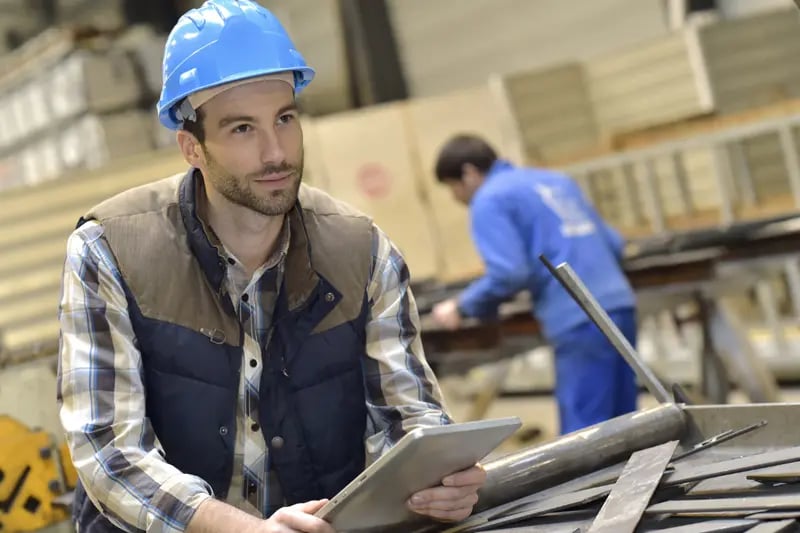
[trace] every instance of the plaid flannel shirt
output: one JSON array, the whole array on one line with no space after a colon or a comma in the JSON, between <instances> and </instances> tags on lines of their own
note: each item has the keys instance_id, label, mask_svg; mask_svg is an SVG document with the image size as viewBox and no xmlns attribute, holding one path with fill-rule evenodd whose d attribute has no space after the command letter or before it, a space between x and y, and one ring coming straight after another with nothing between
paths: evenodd
<instances>
[{"instance_id":1,"label":"plaid flannel shirt","mask_svg":"<svg viewBox=\"0 0 800 533\"><path fill-rule=\"evenodd\" d=\"M88 222L76 230L68 240L60 306L61 338L57 391L61 420L77 471L89 497L115 525L127 531L182 532L199 504L213 495L208 482L178 470L163 459L163 451L146 416L141 357L128 313L121 275L98 222ZM365 389L368 414L365 448L369 462L376 459L412 428L450 423L436 379L425 359L419 335L419 318L409 283L409 272L399 250L377 226L373 226L373 265L367 290L370 309L366 329L366 356L378 362L378 375L365 376L367 382L380 382L380 392L371 387ZM237 422L234 474L227 502L256 516L268 516L284 503L275 476L271 475L266 443L256 424L262 347L268 344L272 316L290 235L286 224L276 253L251 278L230 254L227 283L245 333Z\"/></svg>"}]
</instances>

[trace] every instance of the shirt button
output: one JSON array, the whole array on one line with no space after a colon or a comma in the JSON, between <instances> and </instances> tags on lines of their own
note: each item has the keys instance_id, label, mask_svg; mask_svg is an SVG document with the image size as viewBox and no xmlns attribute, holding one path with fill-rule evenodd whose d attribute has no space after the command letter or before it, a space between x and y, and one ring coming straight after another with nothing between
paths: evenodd
<instances>
[{"instance_id":1,"label":"shirt button","mask_svg":"<svg viewBox=\"0 0 800 533\"><path fill-rule=\"evenodd\" d=\"M256 367L257 365L258 364L256 359L251 359L250 362L249 361L251 367Z\"/></svg>"},{"instance_id":2,"label":"shirt button","mask_svg":"<svg viewBox=\"0 0 800 533\"><path fill-rule=\"evenodd\" d=\"M241 298L243 300L241 301L247 302L249 299L249 295L246 293L244 293Z\"/></svg>"},{"instance_id":3,"label":"shirt button","mask_svg":"<svg viewBox=\"0 0 800 533\"><path fill-rule=\"evenodd\" d=\"M325 298L326 302L333 302L335 299L335 297L333 293L331 292L329 292L325 294Z\"/></svg>"},{"instance_id":4,"label":"shirt button","mask_svg":"<svg viewBox=\"0 0 800 533\"><path fill-rule=\"evenodd\" d=\"M276 436L271 439L271 444L274 449L278 449L282 448L284 444L284 440L281 436Z\"/></svg>"},{"instance_id":5,"label":"shirt button","mask_svg":"<svg viewBox=\"0 0 800 533\"><path fill-rule=\"evenodd\" d=\"M229 257L227 260L230 265L235 265L236 263L236 261L232 258Z\"/></svg>"},{"instance_id":6,"label":"shirt button","mask_svg":"<svg viewBox=\"0 0 800 533\"><path fill-rule=\"evenodd\" d=\"M219 428L219 433L221 436L225 436L228 434L228 430L227 426L224 426L224 425Z\"/></svg>"},{"instance_id":7,"label":"shirt button","mask_svg":"<svg viewBox=\"0 0 800 533\"><path fill-rule=\"evenodd\" d=\"M251 426L251 430L255 432L259 431L259 426L257 423L253 423Z\"/></svg>"}]
</instances>

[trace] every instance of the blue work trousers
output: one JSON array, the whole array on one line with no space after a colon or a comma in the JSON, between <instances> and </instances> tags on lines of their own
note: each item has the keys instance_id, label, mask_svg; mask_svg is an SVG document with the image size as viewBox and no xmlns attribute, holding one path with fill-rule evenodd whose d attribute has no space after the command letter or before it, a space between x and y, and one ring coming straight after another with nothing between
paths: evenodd
<instances>
[{"instance_id":1,"label":"blue work trousers","mask_svg":"<svg viewBox=\"0 0 800 533\"><path fill-rule=\"evenodd\" d=\"M586 427L636 410L638 391L634 372L624 359L593 323L586 322L561 335L553 341L555 356L555 391L558 407L561 434L566 434ZM635 348L637 335L636 314L634 309L622 309L607 313Z\"/></svg>"}]
</instances>

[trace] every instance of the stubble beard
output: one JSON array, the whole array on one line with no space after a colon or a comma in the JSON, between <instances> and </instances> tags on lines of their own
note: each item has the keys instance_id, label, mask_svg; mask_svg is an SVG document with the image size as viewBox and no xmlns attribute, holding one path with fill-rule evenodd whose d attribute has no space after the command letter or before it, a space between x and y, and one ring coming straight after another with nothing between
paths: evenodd
<instances>
[{"instance_id":1,"label":"stubble beard","mask_svg":"<svg viewBox=\"0 0 800 533\"><path fill-rule=\"evenodd\" d=\"M221 165L206 151L206 158L209 174L208 178L215 189L231 203L245 207L266 216L283 216L293 209L296 203L302 179L304 163L304 154L301 153L299 164L295 166L285 162L279 165L267 165L259 172L248 174L241 178L229 172ZM293 182L285 188L269 192L267 197L258 197L247 185L254 180L266 174L284 172L290 172L289 178Z\"/></svg>"}]
</instances>

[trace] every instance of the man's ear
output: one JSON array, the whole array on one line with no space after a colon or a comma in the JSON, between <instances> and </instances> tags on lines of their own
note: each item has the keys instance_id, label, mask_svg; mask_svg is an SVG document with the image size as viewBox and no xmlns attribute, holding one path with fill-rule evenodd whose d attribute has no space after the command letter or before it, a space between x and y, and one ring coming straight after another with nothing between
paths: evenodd
<instances>
[{"instance_id":1,"label":"man's ear","mask_svg":"<svg viewBox=\"0 0 800 533\"><path fill-rule=\"evenodd\" d=\"M185 160L190 166L198 168L204 164L205 160L201 144L193 134L183 130L178 130L176 136L178 145Z\"/></svg>"}]
</instances>

